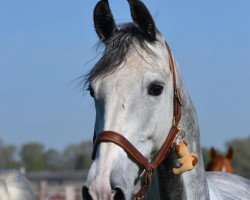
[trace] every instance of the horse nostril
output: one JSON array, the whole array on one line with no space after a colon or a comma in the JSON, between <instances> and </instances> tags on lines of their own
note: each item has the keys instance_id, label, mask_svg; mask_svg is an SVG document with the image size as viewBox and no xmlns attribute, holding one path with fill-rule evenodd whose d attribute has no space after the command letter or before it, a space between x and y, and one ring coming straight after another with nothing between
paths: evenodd
<instances>
[{"instance_id":1,"label":"horse nostril","mask_svg":"<svg viewBox=\"0 0 250 200\"><path fill-rule=\"evenodd\" d=\"M115 191L114 200L125 200L125 196L123 192L120 188L115 188Z\"/></svg>"},{"instance_id":2,"label":"horse nostril","mask_svg":"<svg viewBox=\"0 0 250 200\"><path fill-rule=\"evenodd\" d=\"M88 188L85 186L83 186L82 189L82 194L83 200L92 200L92 198L89 193L89 188Z\"/></svg>"}]
</instances>

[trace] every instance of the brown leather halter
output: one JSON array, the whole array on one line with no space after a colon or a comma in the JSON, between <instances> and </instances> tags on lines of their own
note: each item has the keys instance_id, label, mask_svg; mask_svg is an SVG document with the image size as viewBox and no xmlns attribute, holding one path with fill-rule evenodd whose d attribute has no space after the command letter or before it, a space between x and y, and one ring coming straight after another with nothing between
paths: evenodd
<instances>
[{"instance_id":1,"label":"brown leather halter","mask_svg":"<svg viewBox=\"0 0 250 200\"><path fill-rule=\"evenodd\" d=\"M94 138L94 148L92 156L94 160L96 153L98 147L101 142L110 142L114 143L124 149L127 154L142 167L146 170L145 178L145 182L138 192L132 196L131 200L138 200L142 199L149 188L152 180L152 171L158 167L165 159L170 151L173 142L176 136L179 131L178 124L181 118L181 101L178 89L177 89L175 72L173 59L171 51L167 43L165 43L169 54L169 64L173 79L173 88L174 92L173 103L173 121L172 126L168 135L165 141L160 149L151 163L123 136L121 134L111 131L105 131L99 134L98 138Z\"/></svg>"}]
</instances>

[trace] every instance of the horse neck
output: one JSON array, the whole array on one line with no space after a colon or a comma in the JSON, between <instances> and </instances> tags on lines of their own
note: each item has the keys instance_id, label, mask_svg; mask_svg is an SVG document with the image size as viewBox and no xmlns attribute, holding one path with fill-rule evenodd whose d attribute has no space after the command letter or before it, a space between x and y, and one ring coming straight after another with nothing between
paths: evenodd
<instances>
[{"instance_id":1,"label":"horse neck","mask_svg":"<svg viewBox=\"0 0 250 200\"><path fill-rule=\"evenodd\" d=\"M158 178L159 191L161 198L165 200L180 199L209 199L208 187L206 181L202 155L200 145L200 138L198 122L195 110L191 100L183 84L179 70L177 65L175 64L176 77L177 81L177 86L179 89L182 99L182 116L179 125L185 132L184 140L187 141L189 150L198 154L198 158L199 162L192 171L186 172L181 175L174 175L172 171L176 164L178 158L173 148L163 163L159 166L157 170Z\"/></svg>"}]
</instances>

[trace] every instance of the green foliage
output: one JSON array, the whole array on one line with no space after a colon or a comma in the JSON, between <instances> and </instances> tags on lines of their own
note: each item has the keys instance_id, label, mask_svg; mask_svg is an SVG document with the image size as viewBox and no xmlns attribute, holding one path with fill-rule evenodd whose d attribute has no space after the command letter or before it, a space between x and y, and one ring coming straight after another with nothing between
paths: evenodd
<instances>
[{"instance_id":1,"label":"green foliage","mask_svg":"<svg viewBox=\"0 0 250 200\"><path fill-rule=\"evenodd\" d=\"M15 146L11 145L6 145L1 139L0 141L0 168L16 168L20 166L20 162L19 164L15 159L16 150Z\"/></svg>"},{"instance_id":2,"label":"green foliage","mask_svg":"<svg viewBox=\"0 0 250 200\"><path fill-rule=\"evenodd\" d=\"M24 165L28 171L39 171L44 170L45 166L45 150L44 145L43 145L39 143L26 143L28 144L24 144L21 148L20 154L21 160Z\"/></svg>"},{"instance_id":3,"label":"green foliage","mask_svg":"<svg viewBox=\"0 0 250 200\"><path fill-rule=\"evenodd\" d=\"M62 163L63 157L62 159L62 154L56 150L54 149L50 149L45 152L45 169L48 170L52 171L55 170L62 170L64 168Z\"/></svg>"},{"instance_id":4,"label":"green foliage","mask_svg":"<svg viewBox=\"0 0 250 200\"><path fill-rule=\"evenodd\" d=\"M66 147L63 153L59 152L54 149L50 149L46 150L43 144L37 143L30 143L24 144L21 148L20 153L21 163L26 167L27 171L34 171L51 170L49 171L58 170L73 170L89 168L92 162L91 158L92 146L92 142L87 141L79 144L73 144Z\"/></svg>"},{"instance_id":5,"label":"green foliage","mask_svg":"<svg viewBox=\"0 0 250 200\"><path fill-rule=\"evenodd\" d=\"M71 170L84 169L89 168L92 162L91 158L92 148L93 145L91 141L87 141L77 144L72 144L66 147L62 153L54 149L46 149L43 144L37 143L27 143L22 146L19 152L20 158L20 162L16 155L18 151L16 147L12 145L6 145L0 139L0 168L18 168L22 165L26 167L27 171L56 170ZM235 173L250 179L250 153L249 149L250 145L250 137L240 139L235 139L227 142L226 145L228 146L232 146L234 150L233 160L233 164L235 171ZM210 156L209 153L210 149L206 148L202 148L202 151L205 167L210 160ZM216 153L225 155L227 153L219 151L220 150L216 149Z\"/></svg>"},{"instance_id":6,"label":"green foliage","mask_svg":"<svg viewBox=\"0 0 250 200\"><path fill-rule=\"evenodd\" d=\"M79 144L74 144L67 146L63 153L64 163L68 168L73 170L78 169L89 168L92 162L91 158L92 148L92 142L88 141L86 141Z\"/></svg>"}]
</instances>

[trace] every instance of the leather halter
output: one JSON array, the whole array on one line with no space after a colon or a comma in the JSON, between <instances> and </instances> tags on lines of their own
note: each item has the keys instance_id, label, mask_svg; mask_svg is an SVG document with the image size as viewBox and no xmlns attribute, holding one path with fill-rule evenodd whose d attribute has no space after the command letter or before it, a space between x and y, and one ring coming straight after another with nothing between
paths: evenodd
<instances>
[{"instance_id":1,"label":"leather halter","mask_svg":"<svg viewBox=\"0 0 250 200\"><path fill-rule=\"evenodd\" d=\"M176 136L179 131L178 125L181 118L181 101L178 89L177 90L175 71L174 67L174 63L171 51L167 43L165 42L166 46L169 56L169 62L170 70L172 74L174 95L173 96L173 119L172 126L168 135L165 141L160 149L151 163L123 136L121 134L111 131L105 131L99 134L98 138L94 138L94 148L92 156L92 159L95 159L96 152L98 147L101 142L109 142L114 143L119 146L138 164L146 170L145 178L145 182L138 192L132 196L131 200L138 200L142 199L149 188L152 180L152 174L153 170L157 168L165 159L170 151L173 142Z\"/></svg>"}]
</instances>

